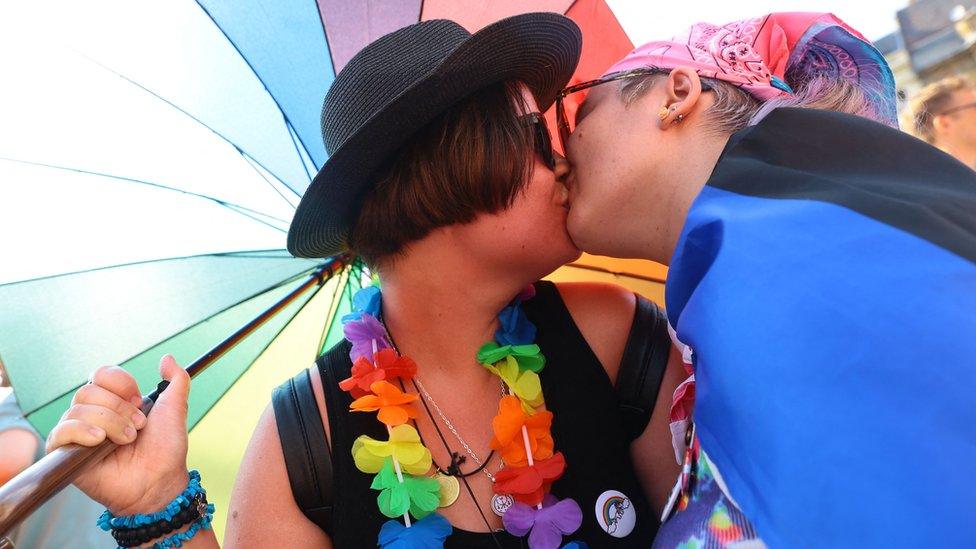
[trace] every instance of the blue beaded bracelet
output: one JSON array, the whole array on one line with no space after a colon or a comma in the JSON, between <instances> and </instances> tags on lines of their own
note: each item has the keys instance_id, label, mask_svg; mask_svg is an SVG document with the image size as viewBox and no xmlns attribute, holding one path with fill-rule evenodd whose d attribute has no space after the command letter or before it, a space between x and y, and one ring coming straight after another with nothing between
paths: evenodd
<instances>
[{"instance_id":1,"label":"blue beaded bracelet","mask_svg":"<svg viewBox=\"0 0 976 549\"><path fill-rule=\"evenodd\" d=\"M189 482L187 488L161 511L156 513L131 515L117 517L106 509L98 519L97 524L103 530L136 528L164 520L170 521L183 509L189 505L195 496L199 494L207 494L200 484L200 475L198 471L193 470L189 472Z\"/></svg>"}]
</instances>

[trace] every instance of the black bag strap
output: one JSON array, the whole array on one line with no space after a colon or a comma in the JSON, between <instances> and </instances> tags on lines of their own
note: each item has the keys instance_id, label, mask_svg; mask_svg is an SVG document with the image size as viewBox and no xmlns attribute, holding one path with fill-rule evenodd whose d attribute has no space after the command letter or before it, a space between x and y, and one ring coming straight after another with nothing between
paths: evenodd
<instances>
[{"instance_id":1,"label":"black bag strap","mask_svg":"<svg viewBox=\"0 0 976 549\"><path fill-rule=\"evenodd\" d=\"M656 304L638 295L637 299L635 315L616 380L616 388L623 425L631 440L636 439L644 432L654 409L668 361L671 344L666 315Z\"/></svg>"},{"instance_id":2,"label":"black bag strap","mask_svg":"<svg viewBox=\"0 0 976 549\"><path fill-rule=\"evenodd\" d=\"M309 371L304 370L274 390L272 400L279 435L291 488L295 501L304 514L331 537L332 533L333 499L333 477L331 449L324 430L321 417L312 387Z\"/></svg>"}]
</instances>

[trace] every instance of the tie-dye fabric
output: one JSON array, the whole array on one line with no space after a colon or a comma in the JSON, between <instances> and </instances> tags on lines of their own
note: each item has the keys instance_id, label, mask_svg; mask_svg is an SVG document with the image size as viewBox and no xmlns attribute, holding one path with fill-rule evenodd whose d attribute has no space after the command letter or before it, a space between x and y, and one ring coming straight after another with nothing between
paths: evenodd
<instances>
[{"instance_id":1,"label":"tie-dye fabric","mask_svg":"<svg viewBox=\"0 0 976 549\"><path fill-rule=\"evenodd\" d=\"M688 488L680 495L670 516L660 529L654 544L654 549L692 549L745 548L755 549L765 547L753 526L724 491L707 458L695 443L696 452Z\"/></svg>"}]
</instances>

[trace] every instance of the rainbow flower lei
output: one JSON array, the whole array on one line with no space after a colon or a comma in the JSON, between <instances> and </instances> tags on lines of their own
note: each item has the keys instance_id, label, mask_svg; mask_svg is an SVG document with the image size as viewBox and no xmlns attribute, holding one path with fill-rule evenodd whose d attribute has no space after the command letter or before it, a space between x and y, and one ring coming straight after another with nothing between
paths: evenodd
<instances>
[{"instance_id":1,"label":"rainbow flower lei","mask_svg":"<svg viewBox=\"0 0 976 549\"><path fill-rule=\"evenodd\" d=\"M417 365L410 358L399 355L387 337L386 329L378 319L381 308L381 289L375 285L360 289L353 298L353 312L342 318L344 335L352 345L350 355L353 365L350 377L339 384L355 398L350 407L352 412L377 412L377 419L388 428L388 440L377 440L363 434L355 440L351 451L358 470L375 475L370 488L379 491L377 501L381 513L390 518L381 528L378 541L380 548L441 547L453 530L448 521L438 513L440 483L429 475L433 459L409 420L418 418L417 394L405 393L392 382L397 379L410 380L417 373ZM538 374L546 363L539 347L535 344L536 328L521 309L521 303L536 294L531 285L500 312L495 340L485 344L477 353L478 362L504 382L508 393L501 398L497 414L492 420L493 435L490 447L500 454L505 467L495 475L494 492L514 498L515 502L502 517L506 531L517 536L527 536L530 549L558 548L564 535L575 533L582 521L582 511L574 499L559 499L549 493L552 483L562 476L567 464L562 454L555 451L551 432L552 412L543 409L545 403Z\"/></svg>"}]
</instances>

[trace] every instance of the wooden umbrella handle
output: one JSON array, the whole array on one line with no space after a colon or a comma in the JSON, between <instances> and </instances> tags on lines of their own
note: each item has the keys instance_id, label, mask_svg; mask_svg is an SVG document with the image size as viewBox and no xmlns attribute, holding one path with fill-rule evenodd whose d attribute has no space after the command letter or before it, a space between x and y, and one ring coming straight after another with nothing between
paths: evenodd
<instances>
[{"instance_id":1,"label":"wooden umbrella handle","mask_svg":"<svg viewBox=\"0 0 976 549\"><path fill-rule=\"evenodd\" d=\"M0 487L0 536L10 533L14 527L47 501L66 487L90 465L99 462L114 451L118 446L107 438L101 444L92 447L70 444L56 449ZM161 392L170 384L163 380L152 393L144 397L140 409L147 415Z\"/></svg>"},{"instance_id":2,"label":"wooden umbrella handle","mask_svg":"<svg viewBox=\"0 0 976 549\"><path fill-rule=\"evenodd\" d=\"M56 449L0 487L0 536L9 532L36 509L71 483L88 465L99 461L111 453L118 446L107 439L96 447L88 447L72 444Z\"/></svg>"}]
</instances>

